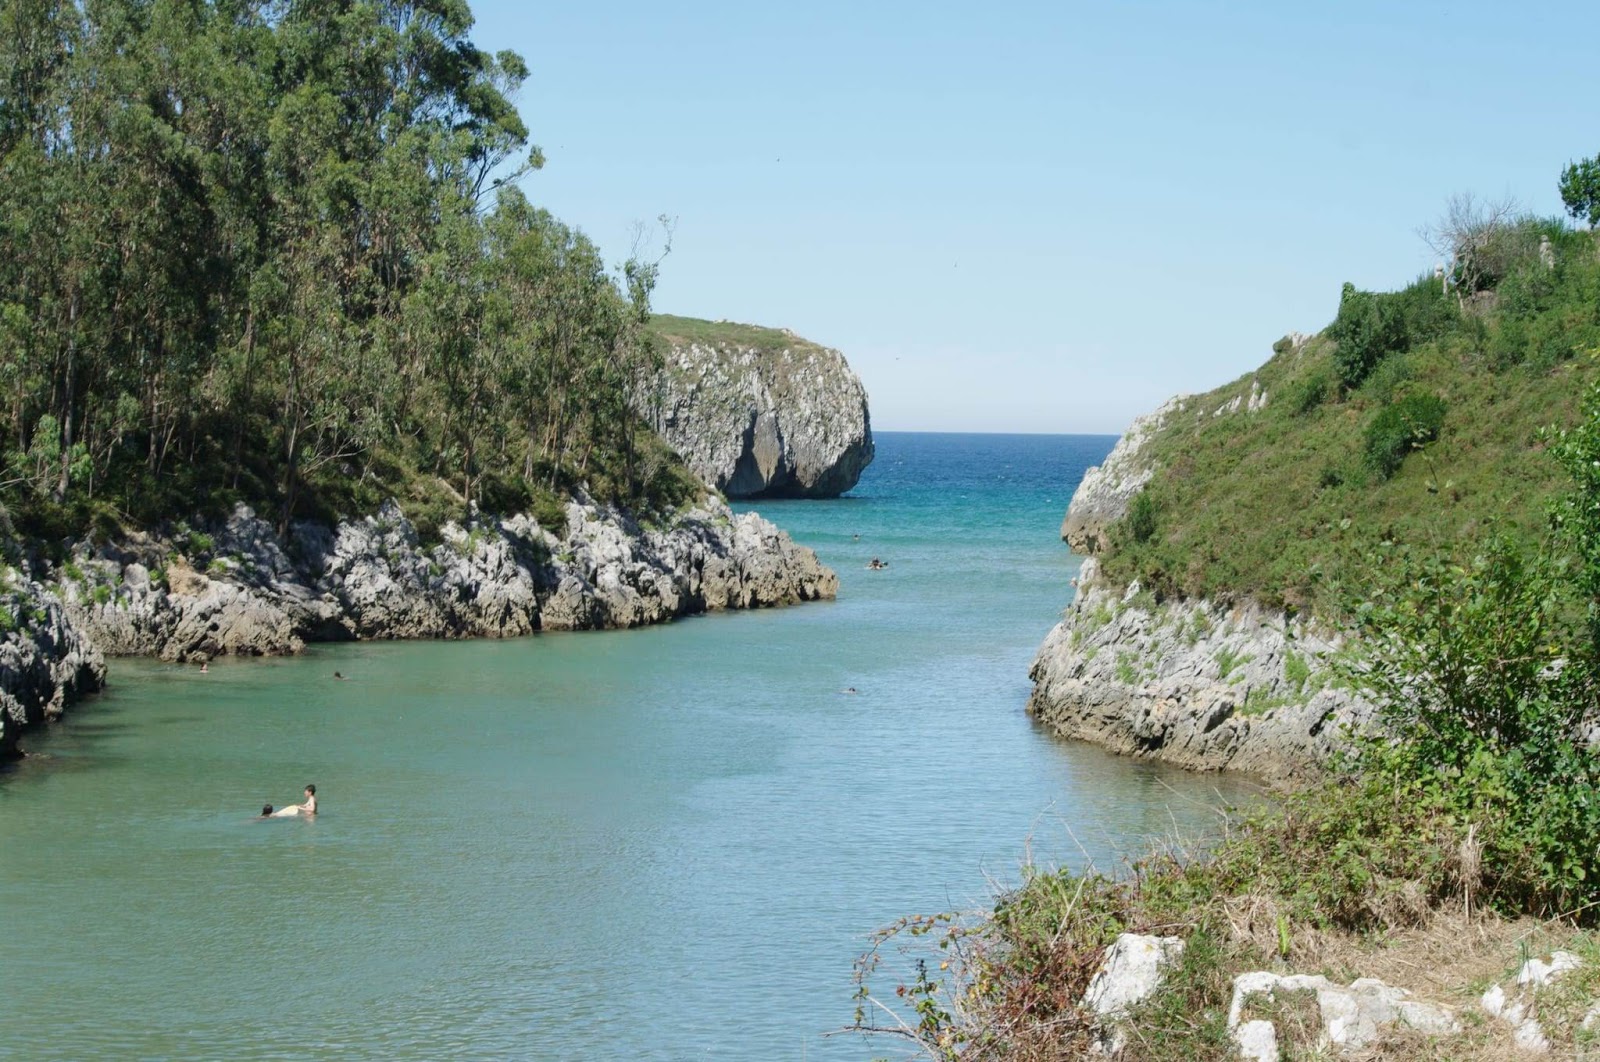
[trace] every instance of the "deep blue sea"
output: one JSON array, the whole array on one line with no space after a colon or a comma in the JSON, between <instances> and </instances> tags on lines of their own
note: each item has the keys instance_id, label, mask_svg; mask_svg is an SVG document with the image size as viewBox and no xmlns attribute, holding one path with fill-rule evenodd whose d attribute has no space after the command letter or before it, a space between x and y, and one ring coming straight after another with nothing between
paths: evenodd
<instances>
[{"instance_id":1,"label":"deep blue sea","mask_svg":"<svg viewBox=\"0 0 1600 1062\"><path fill-rule=\"evenodd\" d=\"M1025 858L1109 868L1152 836L1214 824L1218 780L1138 764L1050 737L1024 716L1030 657L1067 602L1078 563L1057 538L1062 513L1084 469L1107 454L1112 437L879 433L877 459L848 498L759 505L841 574L837 602L697 618L642 631L539 636L505 642L366 644L314 648L295 660L221 661L209 670L117 660L111 690L28 744L36 755L0 778L0 910L6 911L0 993L8 1002L0 1056L28 1059L145 1058L196 1059L862 1059L900 1052L900 1045L824 1035L851 1022L851 964L874 929L910 913L985 908ZM248 821L263 802L287 803L315 781L324 812L312 823Z\"/></svg>"}]
</instances>

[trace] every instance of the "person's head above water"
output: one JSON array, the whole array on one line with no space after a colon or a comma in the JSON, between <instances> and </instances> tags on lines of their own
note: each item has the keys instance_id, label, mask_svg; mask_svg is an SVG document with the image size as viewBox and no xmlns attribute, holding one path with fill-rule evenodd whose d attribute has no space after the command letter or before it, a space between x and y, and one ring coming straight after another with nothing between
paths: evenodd
<instances>
[{"instance_id":1,"label":"person's head above water","mask_svg":"<svg viewBox=\"0 0 1600 1062\"><path fill-rule=\"evenodd\" d=\"M304 792L309 796L314 796L316 793L316 788L314 784L307 784L304 788Z\"/></svg>"},{"instance_id":2,"label":"person's head above water","mask_svg":"<svg viewBox=\"0 0 1600 1062\"><path fill-rule=\"evenodd\" d=\"M270 817L273 813L274 809L272 804L265 804L261 813L262 817Z\"/></svg>"}]
</instances>

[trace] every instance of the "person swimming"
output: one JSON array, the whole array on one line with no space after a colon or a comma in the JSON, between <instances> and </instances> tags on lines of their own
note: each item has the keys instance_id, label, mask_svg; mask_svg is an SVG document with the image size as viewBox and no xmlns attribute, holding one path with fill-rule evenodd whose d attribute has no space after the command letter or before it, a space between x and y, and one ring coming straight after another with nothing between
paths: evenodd
<instances>
[{"instance_id":1,"label":"person swimming","mask_svg":"<svg viewBox=\"0 0 1600 1062\"><path fill-rule=\"evenodd\" d=\"M345 680L345 676L342 675L339 671L335 671L332 677L336 680Z\"/></svg>"},{"instance_id":2,"label":"person swimming","mask_svg":"<svg viewBox=\"0 0 1600 1062\"><path fill-rule=\"evenodd\" d=\"M264 805L260 816L258 817L265 819L273 816L274 812L274 807L270 803Z\"/></svg>"},{"instance_id":3,"label":"person swimming","mask_svg":"<svg viewBox=\"0 0 1600 1062\"><path fill-rule=\"evenodd\" d=\"M270 813L272 817L288 817L307 816L314 817L317 811L316 786L309 784L304 788L305 801L300 804L286 806Z\"/></svg>"}]
</instances>

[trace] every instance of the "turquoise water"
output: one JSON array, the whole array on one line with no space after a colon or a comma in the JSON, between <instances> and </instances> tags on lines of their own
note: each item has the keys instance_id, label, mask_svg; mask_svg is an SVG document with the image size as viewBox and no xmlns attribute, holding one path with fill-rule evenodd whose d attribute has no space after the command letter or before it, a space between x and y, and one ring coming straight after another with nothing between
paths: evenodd
<instances>
[{"instance_id":1,"label":"turquoise water","mask_svg":"<svg viewBox=\"0 0 1600 1062\"><path fill-rule=\"evenodd\" d=\"M851 962L874 929L908 913L986 906L993 880L1015 882L1020 858L1107 866L1149 836L1211 824L1219 780L1141 765L1050 738L1023 715L1030 656L1067 601L1076 563L1056 538L1061 514L1082 471L1109 450L1111 438L886 434L854 497L759 506L841 574L838 602L704 617L643 631L547 636L503 642L371 644L316 648L293 660L219 662L210 671L117 660L112 690L26 744L35 755L0 777L0 902L6 915L0 993L8 1002L0 1054L24 1059L231 1058L865 1059L898 1047L824 1034L851 1021ZM298 801L303 783L316 782L323 812L315 822L249 820L262 804Z\"/></svg>"}]
</instances>

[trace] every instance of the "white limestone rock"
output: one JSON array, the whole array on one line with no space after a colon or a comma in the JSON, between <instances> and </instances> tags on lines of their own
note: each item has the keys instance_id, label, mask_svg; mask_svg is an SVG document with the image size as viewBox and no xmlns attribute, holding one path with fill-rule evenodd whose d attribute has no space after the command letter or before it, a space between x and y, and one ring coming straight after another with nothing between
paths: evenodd
<instances>
[{"instance_id":1,"label":"white limestone rock","mask_svg":"<svg viewBox=\"0 0 1600 1062\"><path fill-rule=\"evenodd\" d=\"M1411 1000L1409 991L1372 978L1360 978L1343 987L1317 975L1280 975L1267 971L1255 971L1236 976L1228 1021L1230 1031L1236 1031L1251 998L1261 996L1273 999L1278 992L1314 991L1321 1025L1321 1043L1345 1053L1360 1053L1375 1043L1386 1030L1399 1025L1436 1036L1458 1032L1461 1027L1452 1009L1440 1005Z\"/></svg>"},{"instance_id":2,"label":"white limestone rock","mask_svg":"<svg viewBox=\"0 0 1600 1062\"><path fill-rule=\"evenodd\" d=\"M1091 741L1127 755L1159 759L1194 769L1229 769L1282 778L1323 760L1343 743L1346 730L1361 728L1372 715L1372 706L1332 679L1328 663L1340 647L1339 637L1298 619L1254 606L1222 607L1203 601L1172 602L1149 608L1126 590L1104 582L1092 557L1080 568L1076 600L1042 644L1029 671L1034 684L1027 710L1064 737Z\"/></svg>"},{"instance_id":3,"label":"white limestone rock","mask_svg":"<svg viewBox=\"0 0 1600 1062\"><path fill-rule=\"evenodd\" d=\"M762 345L735 339L713 342L670 341L663 370L634 400L639 412L707 484L733 498L766 497L834 497L852 488L874 454L866 392L841 353L806 341L785 331L769 330L777 342Z\"/></svg>"},{"instance_id":4,"label":"white limestone rock","mask_svg":"<svg viewBox=\"0 0 1600 1062\"><path fill-rule=\"evenodd\" d=\"M1085 992L1083 1004L1103 1020L1114 1022L1124 1017L1130 1007L1148 997L1160 984L1163 969L1180 958L1184 945L1180 938L1124 933L1117 938Z\"/></svg>"},{"instance_id":5,"label":"white limestone rock","mask_svg":"<svg viewBox=\"0 0 1600 1062\"><path fill-rule=\"evenodd\" d=\"M1248 1062L1279 1062L1280 1056L1275 1027L1269 1020L1253 1020L1241 1024L1232 1031L1231 1035L1238 1048L1240 1058Z\"/></svg>"}]
</instances>

